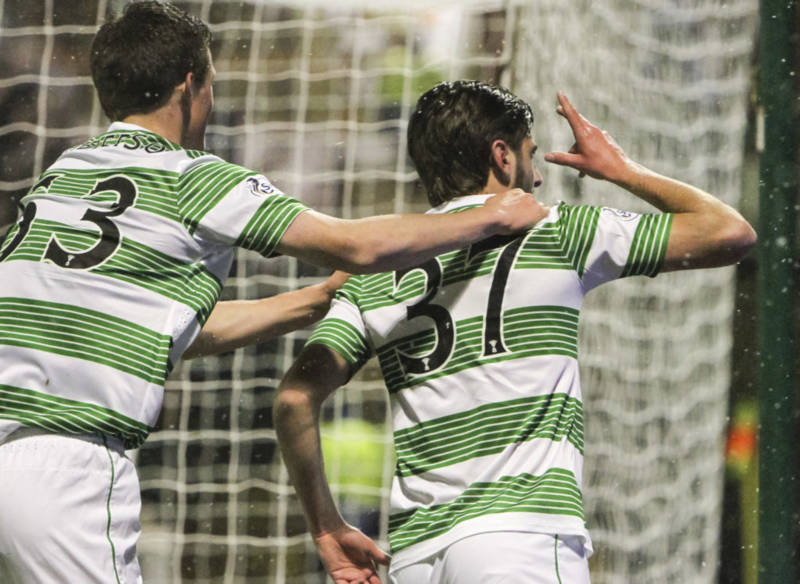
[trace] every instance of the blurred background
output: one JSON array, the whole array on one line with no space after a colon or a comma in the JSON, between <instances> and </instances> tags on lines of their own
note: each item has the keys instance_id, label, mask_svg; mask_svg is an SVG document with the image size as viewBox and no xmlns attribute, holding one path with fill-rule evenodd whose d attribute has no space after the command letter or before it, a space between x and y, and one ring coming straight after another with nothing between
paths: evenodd
<instances>
[{"instance_id":1,"label":"blurred background","mask_svg":"<svg viewBox=\"0 0 800 584\"><path fill-rule=\"evenodd\" d=\"M322 212L344 217L426 210L427 200L405 151L407 118L419 95L441 80L469 78L505 85L530 102L536 114L534 133L541 152L568 149L572 142L567 124L555 114L555 92L563 89L586 117L610 132L633 158L657 171L700 186L738 208L758 227L759 153L763 139L759 102L759 4L754 0L496 0L368 2L188 0L175 3L208 22L214 35L216 107L208 129L207 150L266 174L279 188ZM593 291L582 314L580 345L586 418L585 502L596 551L591 563L593 583L755 583L757 578L757 467L759 351L758 254L753 253L737 267L622 280ZM307 330L223 356L183 362L170 377L157 430L136 456L143 492L141 563L147 583L313 583L326 581L279 455L271 422L271 401L277 384L308 336ZM17 218L17 201L60 152L105 129L107 123L95 98L88 69L88 48L99 24L126 5L126 0L0 0L0 235ZM326 403L323 436L328 475L346 517L386 547L388 488L394 468L386 396L375 362ZM266 260L250 252L239 252L222 297L258 298L317 282L327 274L289 258ZM560 200L643 211L647 205L608 184L584 179L536 160L545 182L536 196L548 205ZM797 525L797 454L788 452L784 507ZM795 287L798 277L798 241L784 239ZM800 30L797 6L789 1L793 30ZM778 318L796 322L795 307ZM787 402L788 417L797 420L797 407ZM798 123L799 106L788 117Z\"/></svg>"}]
</instances>

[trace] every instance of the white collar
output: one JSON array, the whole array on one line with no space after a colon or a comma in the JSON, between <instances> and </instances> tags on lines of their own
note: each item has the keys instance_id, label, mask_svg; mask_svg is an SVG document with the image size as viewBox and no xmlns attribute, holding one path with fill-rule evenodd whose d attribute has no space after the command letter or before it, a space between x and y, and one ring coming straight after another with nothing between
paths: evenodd
<instances>
[{"instance_id":1,"label":"white collar","mask_svg":"<svg viewBox=\"0 0 800 584\"><path fill-rule=\"evenodd\" d=\"M480 205L484 204L486 200L493 196L493 194L475 194L455 197L429 210L428 213L446 213L462 207Z\"/></svg>"}]
</instances>

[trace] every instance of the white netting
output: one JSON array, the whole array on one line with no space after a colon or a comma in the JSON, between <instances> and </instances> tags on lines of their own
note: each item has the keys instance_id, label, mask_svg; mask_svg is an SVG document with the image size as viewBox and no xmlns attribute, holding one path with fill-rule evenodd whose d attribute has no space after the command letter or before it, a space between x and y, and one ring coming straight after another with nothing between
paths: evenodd
<instances>
[{"instance_id":1,"label":"white netting","mask_svg":"<svg viewBox=\"0 0 800 584\"><path fill-rule=\"evenodd\" d=\"M755 0L656 2L652 0L409 2L401 10L382 2L360 2L334 9L321 2L212 1L194 0L178 3L210 23L214 34L216 112L209 127L208 148L229 160L262 170L281 188L323 212L348 217L427 208L405 153L406 119L419 94L439 80L465 77L504 82L532 103L536 112L535 136L542 152L570 145L566 124L553 113L555 89L565 89L585 114L613 133L630 154L652 168L700 185L736 203ZM587 511L597 550L593 582L713 582L716 566L722 456L720 444L726 405L732 300L730 269L622 281L593 292L583 318L581 345L587 421ZM256 347L180 365L169 380L160 428L137 454L143 492L141 559L147 582L321 582L324 578L277 452L270 414L274 388L308 334L302 331ZM125 1L0 0L0 191L0 226L13 218L10 199L17 197L61 150L106 127L88 78L87 48L99 22ZM392 472L384 390L372 366L328 403L325 431L331 479L349 518L385 543L388 484ZM251 298L277 293L317 281L324 273L287 259L267 260L242 252L224 292L225 298ZM541 199L602 203L641 210L634 198L594 181L579 182L560 169L546 168ZM355 480L349 460L378 459Z\"/></svg>"},{"instance_id":2,"label":"white netting","mask_svg":"<svg viewBox=\"0 0 800 584\"><path fill-rule=\"evenodd\" d=\"M705 583L716 581L719 547L724 433L730 375L731 319L733 308L732 269L665 274L650 282L642 277L618 282L592 292L582 313L580 354L586 413L586 470L584 478L587 514L597 553L592 565L594 583L644 582ZM519 35L512 70L514 88L531 102L538 114L535 133L544 149L567 149L572 143L567 124L552 114L555 88L566 91L581 112L613 135L631 156L652 169L707 189L735 207L739 202L746 110L757 9L756 0L655 2L650 0L615 0L563 2L544 0L529 3L519 12ZM646 206L618 188L590 180L576 181L574 173L548 167L544 192L561 192L567 200L645 211Z\"/></svg>"}]
</instances>

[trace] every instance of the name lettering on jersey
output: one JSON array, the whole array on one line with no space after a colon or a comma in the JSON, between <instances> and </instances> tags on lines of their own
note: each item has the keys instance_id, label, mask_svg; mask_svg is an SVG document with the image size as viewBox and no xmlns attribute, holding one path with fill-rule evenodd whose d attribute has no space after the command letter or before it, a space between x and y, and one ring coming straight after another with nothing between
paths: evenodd
<instances>
[{"instance_id":1,"label":"name lettering on jersey","mask_svg":"<svg viewBox=\"0 0 800 584\"><path fill-rule=\"evenodd\" d=\"M153 154L163 152L169 149L167 145L158 135L143 132L111 132L93 138L75 149L91 149L107 147L121 147L127 150L143 150L148 153Z\"/></svg>"}]
</instances>

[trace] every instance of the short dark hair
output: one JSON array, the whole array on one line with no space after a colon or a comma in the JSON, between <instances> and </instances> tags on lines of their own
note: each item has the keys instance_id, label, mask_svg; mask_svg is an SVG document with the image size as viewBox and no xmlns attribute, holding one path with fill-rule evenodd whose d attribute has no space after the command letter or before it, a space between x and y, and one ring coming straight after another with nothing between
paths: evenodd
<instances>
[{"instance_id":1,"label":"short dark hair","mask_svg":"<svg viewBox=\"0 0 800 584\"><path fill-rule=\"evenodd\" d=\"M438 84L420 97L409 121L408 132L408 146L409 154L426 189L431 205L436 206L457 196L473 194L485 186L490 170L491 144L497 139L504 139L512 150L519 151L524 139L532 134L533 112L527 103L506 89L477 81L460 80Z\"/></svg>"},{"instance_id":2,"label":"short dark hair","mask_svg":"<svg viewBox=\"0 0 800 584\"><path fill-rule=\"evenodd\" d=\"M153 0L134 2L127 5L122 16L101 26L92 42L90 63L92 76L103 110L111 120L119 120L133 114L148 113L164 105L169 99L175 87L181 83L189 71L194 74L196 83L203 84L210 69L209 48L212 34L204 22L169 3Z\"/></svg>"}]
</instances>

